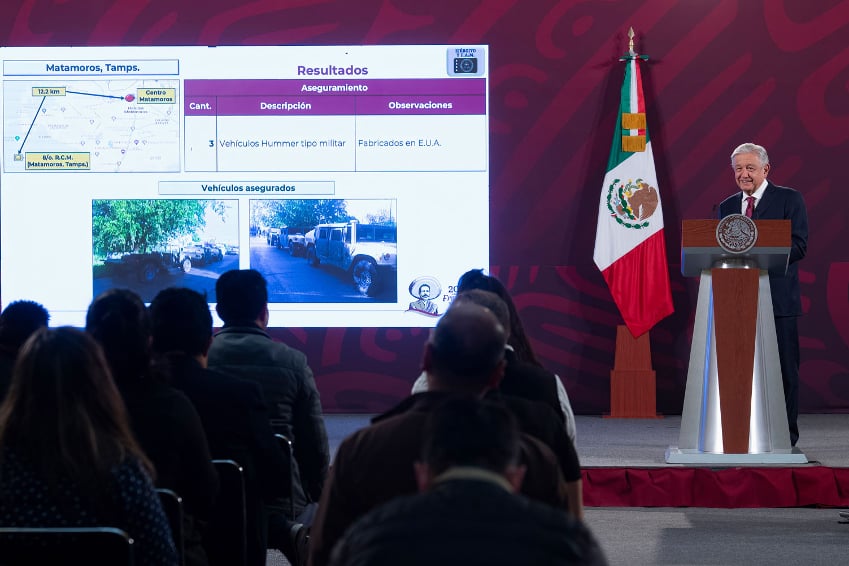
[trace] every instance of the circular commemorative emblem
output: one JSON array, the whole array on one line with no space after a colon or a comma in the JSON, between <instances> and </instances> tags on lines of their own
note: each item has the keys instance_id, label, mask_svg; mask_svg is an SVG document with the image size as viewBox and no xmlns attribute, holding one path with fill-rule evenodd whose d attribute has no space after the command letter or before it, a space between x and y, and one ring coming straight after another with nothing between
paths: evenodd
<instances>
[{"instance_id":1,"label":"circular commemorative emblem","mask_svg":"<svg viewBox=\"0 0 849 566\"><path fill-rule=\"evenodd\" d=\"M716 230L716 239L722 249L727 252L737 254L742 254L747 252L753 248L757 240L757 228L753 220L742 214L732 214L719 221Z\"/></svg>"}]
</instances>

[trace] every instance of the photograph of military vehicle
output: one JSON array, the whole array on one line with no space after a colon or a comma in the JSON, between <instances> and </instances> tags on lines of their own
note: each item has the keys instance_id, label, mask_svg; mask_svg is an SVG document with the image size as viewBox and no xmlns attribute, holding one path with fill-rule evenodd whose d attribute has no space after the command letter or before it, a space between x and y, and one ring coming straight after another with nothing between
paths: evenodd
<instances>
[{"instance_id":1,"label":"photograph of military vehicle","mask_svg":"<svg viewBox=\"0 0 849 566\"><path fill-rule=\"evenodd\" d=\"M397 256L396 201L391 199L256 199L250 201L250 267L262 273L268 282L269 302L307 302L324 303L367 302L390 303L397 301Z\"/></svg>"},{"instance_id":2,"label":"photograph of military vehicle","mask_svg":"<svg viewBox=\"0 0 849 566\"><path fill-rule=\"evenodd\" d=\"M319 224L315 229L313 245L307 249L307 258L311 265L330 265L343 270L358 291L364 295L377 293L384 284L397 284L397 231L395 225L361 224L355 220L347 223Z\"/></svg>"},{"instance_id":3,"label":"photograph of military vehicle","mask_svg":"<svg viewBox=\"0 0 849 566\"><path fill-rule=\"evenodd\" d=\"M149 302L158 290L173 285L186 286L208 294L214 300L214 280L224 271L238 266L238 257L225 255L229 245L237 249L238 244L237 215L238 202L234 200L166 199L105 199L92 201L93 296L111 287L131 288Z\"/></svg>"},{"instance_id":4,"label":"photograph of military vehicle","mask_svg":"<svg viewBox=\"0 0 849 566\"><path fill-rule=\"evenodd\" d=\"M304 232L310 230L310 227L304 228L290 229L286 239L287 239L287 243L286 248L292 256L301 257L306 255L306 248Z\"/></svg>"},{"instance_id":5,"label":"photograph of military vehicle","mask_svg":"<svg viewBox=\"0 0 849 566\"><path fill-rule=\"evenodd\" d=\"M273 227L267 229L266 236L266 241L268 245L273 246L279 246L280 240L280 236L282 231L281 228Z\"/></svg>"},{"instance_id":6,"label":"photograph of military vehicle","mask_svg":"<svg viewBox=\"0 0 849 566\"><path fill-rule=\"evenodd\" d=\"M188 274L194 266L200 266L222 261L224 254L219 247L212 244L190 245L182 247L171 245L160 251L154 251L142 253L118 253L110 254L104 261L104 265L109 266L115 274L134 277L139 282L150 282L160 275L168 273L175 269Z\"/></svg>"},{"instance_id":7,"label":"photograph of military vehicle","mask_svg":"<svg viewBox=\"0 0 849 566\"><path fill-rule=\"evenodd\" d=\"M304 232L312 229L312 226L300 227L280 226L282 227L270 227L266 229L266 244L287 251L290 255L297 256L305 256Z\"/></svg>"},{"instance_id":8,"label":"photograph of military vehicle","mask_svg":"<svg viewBox=\"0 0 849 566\"><path fill-rule=\"evenodd\" d=\"M108 273L114 278L130 278L140 283L145 283L153 281L158 277L173 270L179 270L185 272L191 271L192 263L190 258L184 258L184 263L180 261L180 251L153 251L144 253L121 253L111 254L102 262L107 269L102 272Z\"/></svg>"}]
</instances>

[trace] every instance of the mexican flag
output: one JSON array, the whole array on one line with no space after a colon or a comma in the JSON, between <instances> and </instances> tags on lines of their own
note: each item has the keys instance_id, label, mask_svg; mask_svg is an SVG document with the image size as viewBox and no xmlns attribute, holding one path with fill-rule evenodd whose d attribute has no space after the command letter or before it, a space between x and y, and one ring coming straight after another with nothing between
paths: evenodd
<instances>
[{"instance_id":1,"label":"mexican flag","mask_svg":"<svg viewBox=\"0 0 849 566\"><path fill-rule=\"evenodd\" d=\"M664 235L663 215L651 144L646 122L645 107L639 64L641 57L635 55L626 57L626 71L621 93L619 113L605 178L601 190L594 256L594 261L602 273L626 325L633 336L637 337L648 331L659 321L673 312Z\"/></svg>"}]
</instances>

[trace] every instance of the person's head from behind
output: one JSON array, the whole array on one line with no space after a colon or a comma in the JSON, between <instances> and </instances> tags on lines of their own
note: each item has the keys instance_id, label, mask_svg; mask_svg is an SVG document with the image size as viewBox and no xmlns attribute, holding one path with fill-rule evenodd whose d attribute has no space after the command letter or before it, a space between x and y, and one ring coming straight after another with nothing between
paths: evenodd
<instances>
[{"instance_id":1,"label":"person's head from behind","mask_svg":"<svg viewBox=\"0 0 849 566\"><path fill-rule=\"evenodd\" d=\"M0 314L0 347L14 354L18 352L23 344L34 332L48 325L49 319L49 312L40 304L33 301L22 300L10 303Z\"/></svg>"},{"instance_id":2,"label":"person's head from behind","mask_svg":"<svg viewBox=\"0 0 849 566\"><path fill-rule=\"evenodd\" d=\"M513 491L519 491L526 467L519 464L520 448L520 434L515 419L506 408L473 398L460 398L447 401L435 408L429 416L424 428L421 460L413 464L420 491L424 491L447 472L461 468L473 468L499 475L508 481Z\"/></svg>"},{"instance_id":3,"label":"person's head from behind","mask_svg":"<svg viewBox=\"0 0 849 566\"><path fill-rule=\"evenodd\" d=\"M139 378L147 373L150 360L150 324L147 310L139 295L127 289L110 289L98 296L89 306L86 317L86 331L94 337L101 346L116 381Z\"/></svg>"},{"instance_id":4,"label":"person's head from behind","mask_svg":"<svg viewBox=\"0 0 849 566\"><path fill-rule=\"evenodd\" d=\"M507 334L508 343L509 341L510 315L508 306L496 293L479 289L471 289L459 293L452 302L450 308L455 308L460 305L465 304L475 304L483 307L492 312Z\"/></svg>"},{"instance_id":5,"label":"person's head from behind","mask_svg":"<svg viewBox=\"0 0 849 566\"><path fill-rule=\"evenodd\" d=\"M0 409L0 448L9 447L26 456L42 476L52 480L64 474L79 480L102 478L128 455L136 456L150 471L149 464L130 433L123 402L112 379L108 365L98 344L90 335L69 326L55 329L40 329L23 346L14 370L10 390Z\"/></svg>"},{"instance_id":6,"label":"person's head from behind","mask_svg":"<svg viewBox=\"0 0 849 566\"><path fill-rule=\"evenodd\" d=\"M216 311L226 326L245 326L258 325L264 328L267 324L268 318L267 303L268 299L267 284L263 276L257 270L233 270L223 273L216 282Z\"/></svg>"},{"instance_id":7,"label":"person's head from behind","mask_svg":"<svg viewBox=\"0 0 849 566\"><path fill-rule=\"evenodd\" d=\"M482 269L472 269L461 275L458 281L457 290L458 294L474 289L478 289L494 293L500 297L508 307L510 319L509 336L509 343L516 353L519 360L537 365L541 365L537 359L525 331L516 306L510 294L502 282L494 276L485 275Z\"/></svg>"},{"instance_id":8,"label":"person's head from behind","mask_svg":"<svg viewBox=\"0 0 849 566\"><path fill-rule=\"evenodd\" d=\"M152 331L152 349L157 354L164 354L178 352L194 357L205 357L212 341L212 318L206 298L194 290L182 287L172 287L160 291L151 303L149 309Z\"/></svg>"},{"instance_id":9,"label":"person's head from behind","mask_svg":"<svg viewBox=\"0 0 849 566\"><path fill-rule=\"evenodd\" d=\"M480 395L489 389L497 387L504 370L505 331L491 311L476 304L468 303L449 308L432 332L425 346L423 368L427 375L430 390L454 391Z\"/></svg>"}]
</instances>

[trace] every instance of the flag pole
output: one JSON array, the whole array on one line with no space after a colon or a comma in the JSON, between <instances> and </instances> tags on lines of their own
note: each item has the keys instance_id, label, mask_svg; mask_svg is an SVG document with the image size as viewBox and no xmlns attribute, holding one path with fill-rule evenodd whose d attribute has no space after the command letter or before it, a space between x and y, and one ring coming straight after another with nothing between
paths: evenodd
<instances>
[{"instance_id":1,"label":"flag pole","mask_svg":"<svg viewBox=\"0 0 849 566\"><path fill-rule=\"evenodd\" d=\"M610 413L604 418L663 418L662 414L656 412L656 374L651 365L650 330L635 338L625 324L617 326L614 367L610 372ZM621 61L648 60L647 56L638 54L635 50L633 26L628 31L629 42L627 54L619 59Z\"/></svg>"}]
</instances>

